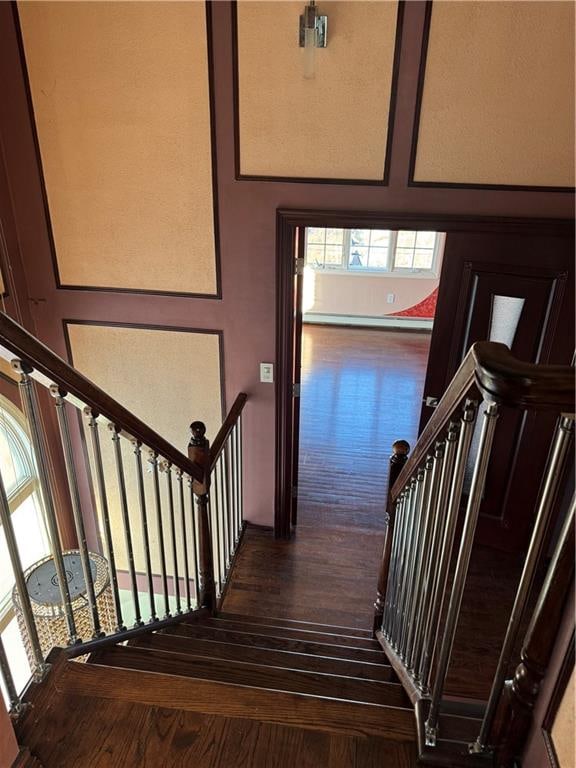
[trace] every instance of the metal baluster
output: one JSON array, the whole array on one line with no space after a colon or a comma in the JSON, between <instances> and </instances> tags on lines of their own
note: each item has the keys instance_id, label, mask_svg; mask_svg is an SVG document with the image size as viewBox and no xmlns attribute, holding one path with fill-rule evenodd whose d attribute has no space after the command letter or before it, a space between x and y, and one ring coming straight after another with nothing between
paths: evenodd
<instances>
[{"instance_id":1,"label":"metal baluster","mask_svg":"<svg viewBox=\"0 0 576 768\"><path fill-rule=\"evenodd\" d=\"M234 552L235 552L238 539L238 507L237 484L237 459L235 433L235 426L230 435L231 465L231 490L233 501L233 520Z\"/></svg>"},{"instance_id":2,"label":"metal baluster","mask_svg":"<svg viewBox=\"0 0 576 768\"><path fill-rule=\"evenodd\" d=\"M229 524L229 550L230 558L232 558L234 551L233 513L230 486L230 466L229 445L227 440L222 454L223 458L224 488L226 503L226 507Z\"/></svg>"},{"instance_id":3,"label":"metal baluster","mask_svg":"<svg viewBox=\"0 0 576 768\"><path fill-rule=\"evenodd\" d=\"M153 574L149 538L147 510L144 483L142 464L142 454L141 443L137 441L133 441L134 452L136 464L136 468L139 504L141 517L141 525L143 536L144 553L148 586L150 611L150 622L154 622L158 620L155 603Z\"/></svg>"},{"instance_id":4,"label":"metal baluster","mask_svg":"<svg viewBox=\"0 0 576 768\"><path fill-rule=\"evenodd\" d=\"M23 569L16 539L12 525L8 501L3 480L0 473L0 523L4 533L7 548L13 571L21 609L24 622L34 658L34 674L39 680L48 667L44 663L44 659L37 631L31 606L30 599L23 573Z\"/></svg>"},{"instance_id":5,"label":"metal baluster","mask_svg":"<svg viewBox=\"0 0 576 768\"><path fill-rule=\"evenodd\" d=\"M520 623L532 585L542 546L548 527L553 506L563 475L562 471L574 431L574 417L562 417L557 426L537 508L536 520L507 629L484 717L478 737L472 748L472 752L484 752L487 748L487 742L503 687L507 668L515 644Z\"/></svg>"},{"instance_id":6,"label":"metal baluster","mask_svg":"<svg viewBox=\"0 0 576 768\"><path fill-rule=\"evenodd\" d=\"M67 395L54 384L50 389L52 395L55 399L55 404L63 452L74 521L78 542L82 570L86 587L86 596L93 627L93 638L104 636L100 623L92 573L81 506L80 496L67 415L64 397Z\"/></svg>"},{"instance_id":7,"label":"metal baluster","mask_svg":"<svg viewBox=\"0 0 576 768\"><path fill-rule=\"evenodd\" d=\"M413 668L413 658L418 616L422 589L422 573L425 555L426 537L429 527L429 521L431 517L430 506L430 499L432 486L434 462L433 456L429 455L426 460L424 472L424 483L418 525L416 552L411 590L412 598L408 623L409 630L408 632L405 659L408 670L412 672Z\"/></svg>"},{"instance_id":8,"label":"metal baluster","mask_svg":"<svg viewBox=\"0 0 576 768\"><path fill-rule=\"evenodd\" d=\"M23 709L14 681L1 636L0 637L0 672L9 698L11 711L15 714L20 713Z\"/></svg>"},{"instance_id":9,"label":"metal baluster","mask_svg":"<svg viewBox=\"0 0 576 768\"><path fill-rule=\"evenodd\" d=\"M176 474L179 492L180 518L182 535L182 539L184 566L185 590L186 594L186 602L187 610L190 611L192 607L191 602L190 577L189 570L189 563L187 539L186 526L186 520L182 471L177 469Z\"/></svg>"},{"instance_id":10,"label":"metal baluster","mask_svg":"<svg viewBox=\"0 0 576 768\"><path fill-rule=\"evenodd\" d=\"M403 622L400 643L400 656L403 661L407 661L408 641L410 630L409 618L411 614L414 595L413 589L420 532L420 523L421 519L424 488L425 473L424 469L419 469L416 478L416 485L415 500L413 505L412 524L409 532L408 551L403 612Z\"/></svg>"},{"instance_id":11,"label":"metal baluster","mask_svg":"<svg viewBox=\"0 0 576 768\"><path fill-rule=\"evenodd\" d=\"M456 454L456 446L458 438L458 425L452 422L449 427L446 442L435 520L432 549L429 564L430 591L428 593L424 634L421 657L417 666L421 690L428 694L428 677L433 651L432 637L437 625L440 602L438 595L439 584L442 582L440 566L442 544L446 522L446 514Z\"/></svg>"},{"instance_id":12,"label":"metal baluster","mask_svg":"<svg viewBox=\"0 0 576 768\"><path fill-rule=\"evenodd\" d=\"M409 523L410 495L409 486L406 486L401 495L401 501L400 516L396 518L398 523L395 539L395 562L393 576L393 598L390 605L389 620L389 630L388 637L393 647L396 647L397 641L395 630L397 623L397 616L399 604L401 596L403 565L405 560L404 555L404 544L406 536L406 530Z\"/></svg>"},{"instance_id":13,"label":"metal baluster","mask_svg":"<svg viewBox=\"0 0 576 768\"><path fill-rule=\"evenodd\" d=\"M196 608L200 607L200 587L199 552L198 545L197 524L195 498L193 488L193 481L191 477L187 475L187 480L189 489L189 493L191 508L191 515L190 519L191 523L192 543L192 548L194 555L194 586L195 590Z\"/></svg>"},{"instance_id":14,"label":"metal baluster","mask_svg":"<svg viewBox=\"0 0 576 768\"><path fill-rule=\"evenodd\" d=\"M240 517L240 526L242 526L243 520L244 499L243 494L243 431L242 414L241 412L238 422L238 433L239 455L239 495Z\"/></svg>"},{"instance_id":15,"label":"metal baluster","mask_svg":"<svg viewBox=\"0 0 576 768\"><path fill-rule=\"evenodd\" d=\"M412 528L413 513L416 494L416 478L412 478L409 485L405 489L407 496L405 507L404 523L401 536L399 543L399 563L396 592L397 594L397 601L393 617L392 636L393 648L399 653L401 637L403 625L403 613L406 596L406 580L408 561L408 544L410 540L410 532Z\"/></svg>"},{"instance_id":16,"label":"metal baluster","mask_svg":"<svg viewBox=\"0 0 576 768\"><path fill-rule=\"evenodd\" d=\"M414 679L419 681L419 662L423 647L425 622L425 618L429 602L430 592L432 545L433 531L437 515L437 504L439 496L441 474L444 459L445 443L438 442L435 447L431 480L426 527L422 549L422 562L419 573L420 592L415 620L416 626L409 666L412 671Z\"/></svg>"},{"instance_id":17,"label":"metal baluster","mask_svg":"<svg viewBox=\"0 0 576 768\"><path fill-rule=\"evenodd\" d=\"M160 567L163 590L165 614L164 618L170 617L170 611L167 576L165 546L164 539L161 502L158 469L159 460L158 456L155 452L151 452L150 459L153 469L153 482L154 496L158 534L158 539L160 550Z\"/></svg>"},{"instance_id":18,"label":"metal baluster","mask_svg":"<svg viewBox=\"0 0 576 768\"><path fill-rule=\"evenodd\" d=\"M223 465L222 456L220 456L217 463L214 474L215 478L215 484L219 497L219 505L222 512L221 518L222 522L224 553L225 573L227 574L230 564L229 533L229 527L228 514L225 503L225 499L224 488L225 482L223 474Z\"/></svg>"},{"instance_id":19,"label":"metal baluster","mask_svg":"<svg viewBox=\"0 0 576 768\"><path fill-rule=\"evenodd\" d=\"M167 481L168 503L169 508L170 526L174 572L173 574L176 605L176 614L182 614L179 579L176 532L175 517L173 493L172 480L171 463L165 462L165 470Z\"/></svg>"},{"instance_id":20,"label":"metal baluster","mask_svg":"<svg viewBox=\"0 0 576 768\"><path fill-rule=\"evenodd\" d=\"M215 577L217 586L217 594L220 595L222 591L223 578L224 570L222 564L222 559L221 554L222 550L221 541L221 532L220 509L216 484L214 484L210 493L209 504L210 512L213 517L212 534L214 550Z\"/></svg>"},{"instance_id":21,"label":"metal baluster","mask_svg":"<svg viewBox=\"0 0 576 768\"><path fill-rule=\"evenodd\" d=\"M403 521L404 494L402 491L395 503L394 522L394 531L390 563L390 567L384 606L382 625L382 630L386 638L390 640L391 618L396 600L396 578L398 566L400 533Z\"/></svg>"},{"instance_id":22,"label":"metal baluster","mask_svg":"<svg viewBox=\"0 0 576 768\"><path fill-rule=\"evenodd\" d=\"M88 407L83 411L88 417L88 426L90 431L95 465L96 477L100 507L102 512L106 555L109 567L110 579L117 623L115 633L125 631L119 593L116 568L107 497L98 428L97 415Z\"/></svg>"},{"instance_id":23,"label":"metal baluster","mask_svg":"<svg viewBox=\"0 0 576 768\"><path fill-rule=\"evenodd\" d=\"M40 417L35 392L29 375L33 369L27 364L18 360L13 360L11 364L14 370L21 374L19 385L22 405L27 421L38 474L39 482L45 515L51 546L51 552L58 581L58 585L68 633L68 638L70 645L81 641L77 636L69 589L64 564L56 516L50 484L47 453L43 436L40 430Z\"/></svg>"},{"instance_id":24,"label":"metal baluster","mask_svg":"<svg viewBox=\"0 0 576 768\"><path fill-rule=\"evenodd\" d=\"M444 633L439 653L436 676L429 712L428 719L425 725L426 743L433 746L436 742L440 703L453 645L469 563L477 522L498 414L498 406L494 403L487 403L483 421L479 446L467 506L459 553L454 578L454 582L444 628Z\"/></svg>"},{"instance_id":25,"label":"metal baluster","mask_svg":"<svg viewBox=\"0 0 576 768\"><path fill-rule=\"evenodd\" d=\"M135 613L135 627L143 625L140 609L137 580L135 568L133 548L125 480L119 431L121 429L115 425L110 423L109 428L112 432L112 439L114 444L117 474L125 541L126 546L131 584L132 595Z\"/></svg>"}]
</instances>

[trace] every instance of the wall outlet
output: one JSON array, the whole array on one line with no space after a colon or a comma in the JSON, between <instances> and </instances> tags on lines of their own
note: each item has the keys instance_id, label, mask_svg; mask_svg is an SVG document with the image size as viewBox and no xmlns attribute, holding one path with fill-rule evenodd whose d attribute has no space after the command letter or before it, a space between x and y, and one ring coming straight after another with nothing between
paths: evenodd
<instances>
[{"instance_id":1,"label":"wall outlet","mask_svg":"<svg viewBox=\"0 0 576 768\"><path fill-rule=\"evenodd\" d=\"M274 379L274 375L273 370L274 367L272 363L260 363L260 382L265 383L273 383Z\"/></svg>"},{"instance_id":2,"label":"wall outlet","mask_svg":"<svg viewBox=\"0 0 576 768\"><path fill-rule=\"evenodd\" d=\"M388 293L386 299L387 303L391 304L395 302L395 294L393 293Z\"/></svg>"}]
</instances>

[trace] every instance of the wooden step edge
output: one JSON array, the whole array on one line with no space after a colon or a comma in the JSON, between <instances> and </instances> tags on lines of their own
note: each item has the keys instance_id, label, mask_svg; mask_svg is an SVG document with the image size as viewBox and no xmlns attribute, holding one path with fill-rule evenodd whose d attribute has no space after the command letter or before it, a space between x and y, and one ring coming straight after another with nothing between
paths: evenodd
<instances>
[{"instance_id":1,"label":"wooden step edge","mask_svg":"<svg viewBox=\"0 0 576 768\"><path fill-rule=\"evenodd\" d=\"M342 658L351 658L344 655L335 655L338 653L342 654L349 653L359 654L359 660L367 660L372 659L374 663L386 664L386 657L380 648L371 649L332 643L322 643L312 640L306 640L299 638L291 638L280 635L261 634L225 628L221 628L200 624L195 627L191 625L182 623L170 628L171 632L184 636L197 637L193 632L188 634L187 630L192 629L205 630L252 637L256 639L266 647L265 643L270 640L291 643L301 643L310 646L318 646L326 650L325 657Z\"/></svg>"},{"instance_id":2,"label":"wooden step edge","mask_svg":"<svg viewBox=\"0 0 576 768\"><path fill-rule=\"evenodd\" d=\"M48 668L42 679L38 681L31 680L23 691L21 698L24 705L22 711L13 721L15 732L20 741L25 743L26 739L21 736L27 728L32 727L41 718L43 710L49 705L52 698L56 693L56 683L69 662L68 662L64 648L52 648L46 660Z\"/></svg>"},{"instance_id":3,"label":"wooden step edge","mask_svg":"<svg viewBox=\"0 0 576 768\"><path fill-rule=\"evenodd\" d=\"M230 650L230 655L232 659L238 658L237 654L252 653L266 657L271 655L278 656L289 666L292 658L292 663L301 662L297 669L306 669L306 664L313 666L317 663L324 666L334 665L347 668L346 675L364 680L380 680L384 682L396 681L396 677L391 667L383 664L331 657L325 657L315 654L307 654L302 652L277 649L263 648L218 640L208 640L164 633L160 634L155 633L141 638L131 644L135 647L143 647L164 652L171 652L170 644L176 641L178 646L174 651L184 654L196 655L213 653L215 649ZM207 644L209 648L197 648L198 643ZM228 655L224 653L215 657L225 660ZM284 664L276 661L276 665L282 668ZM366 674L359 676L360 671Z\"/></svg>"},{"instance_id":4,"label":"wooden step edge","mask_svg":"<svg viewBox=\"0 0 576 768\"><path fill-rule=\"evenodd\" d=\"M329 638L334 641L327 644L345 645L351 647L364 648L368 650L379 650L379 646L375 638L367 638L344 634L292 627L287 627L262 623L254 623L227 619L220 617L214 617L202 622L202 626L229 629L233 631L245 631L257 634L268 634L274 637L273 633L290 638L308 640L315 642L327 642Z\"/></svg>"},{"instance_id":5,"label":"wooden step edge","mask_svg":"<svg viewBox=\"0 0 576 768\"><path fill-rule=\"evenodd\" d=\"M114 646L95 663L100 665L114 667L119 661L122 668L130 668L130 658L134 658L133 654L139 655L144 659L150 659L153 664L155 659L162 658L174 663L179 662L183 665L199 662L206 663L206 669L211 665L224 671L271 670L273 674L286 675L298 679L323 684L333 680L336 685L350 683L357 687L366 689L366 694L370 691L392 696L395 701L394 706L410 706L408 699L399 683L382 680L374 680L335 673L289 667L281 667L274 664L261 664L251 661L244 661L240 659L218 659L210 656L164 651L160 652L150 648L125 648L121 646ZM181 675L176 668L173 672L166 672L161 674ZM254 683L254 687L267 688L266 684ZM185 677L195 677L195 674L182 674ZM363 701L363 699L355 698L350 701ZM271 686L270 690L278 690L275 686ZM335 695L334 698L343 698Z\"/></svg>"},{"instance_id":6,"label":"wooden step edge","mask_svg":"<svg viewBox=\"0 0 576 768\"><path fill-rule=\"evenodd\" d=\"M366 629L325 624L291 619L272 617L263 617L233 613L234 612L219 611L215 617L230 620L237 620L255 624L262 624L281 627L290 627L308 629L311 631L328 632L358 637L368 639L373 639L374 637L372 630Z\"/></svg>"},{"instance_id":7,"label":"wooden step edge","mask_svg":"<svg viewBox=\"0 0 576 768\"><path fill-rule=\"evenodd\" d=\"M56 682L59 693L144 704L166 708L199 712L203 714L245 719L353 736L379 736L391 740L415 742L416 736L413 709L335 700L306 694L271 691L227 683L181 678L155 673L69 663Z\"/></svg>"},{"instance_id":8,"label":"wooden step edge","mask_svg":"<svg viewBox=\"0 0 576 768\"><path fill-rule=\"evenodd\" d=\"M27 747L21 747L17 756L12 764L11 768L43 768L41 763L30 751Z\"/></svg>"},{"instance_id":9,"label":"wooden step edge","mask_svg":"<svg viewBox=\"0 0 576 768\"><path fill-rule=\"evenodd\" d=\"M425 725L430 702L426 699L421 699L415 703L415 711L418 753L419 761L426 765L439 766L446 768L493 768L493 754L488 752L482 753L470 753L469 748L469 741L442 739L441 735L434 747L427 746L425 736Z\"/></svg>"}]
</instances>

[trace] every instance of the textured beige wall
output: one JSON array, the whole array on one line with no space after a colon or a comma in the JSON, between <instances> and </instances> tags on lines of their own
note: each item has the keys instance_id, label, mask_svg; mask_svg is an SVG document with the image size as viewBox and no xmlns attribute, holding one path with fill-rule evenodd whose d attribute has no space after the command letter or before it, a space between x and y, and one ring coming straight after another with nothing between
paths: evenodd
<instances>
[{"instance_id":1,"label":"textured beige wall","mask_svg":"<svg viewBox=\"0 0 576 768\"><path fill-rule=\"evenodd\" d=\"M574 4L570 2L457 2L437 0L433 6L418 143L415 180L464 183L570 186L574 184Z\"/></svg>"},{"instance_id":2,"label":"textured beige wall","mask_svg":"<svg viewBox=\"0 0 576 768\"><path fill-rule=\"evenodd\" d=\"M63 284L146 289L210 294L216 291L205 5L200 2L19 2L19 11L61 280Z\"/></svg>"},{"instance_id":3,"label":"textured beige wall","mask_svg":"<svg viewBox=\"0 0 576 768\"><path fill-rule=\"evenodd\" d=\"M551 732L552 739L557 755L560 768L571 768L574 764L574 758L576 750L575 731L575 674L573 670L566 689L555 717Z\"/></svg>"},{"instance_id":4,"label":"textured beige wall","mask_svg":"<svg viewBox=\"0 0 576 768\"><path fill-rule=\"evenodd\" d=\"M316 74L313 80L303 78L303 52L298 45L298 22L304 2L250 2L242 0L238 4L238 36L241 173L246 174L298 177L316 177L382 180L384 171L389 107L396 27L397 3L386 0L374 2L320 2L320 11L328 16L328 47L316 52Z\"/></svg>"},{"instance_id":5,"label":"textured beige wall","mask_svg":"<svg viewBox=\"0 0 576 768\"><path fill-rule=\"evenodd\" d=\"M189 439L189 424L197 418L206 422L208 436L213 439L222 422L219 337L214 334L68 324L68 330L74 365L78 369L162 435L184 453ZM120 500L118 496L113 445L104 422L100 429L104 467L109 481L109 501L114 540L117 546L118 568L127 569L127 561L121 522ZM123 457L137 569L143 572L145 561L139 517L135 460L129 441L122 440ZM155 572L159 570L158 532L155 523L152 475L146 472L145 481L147 504L149 512L152 559ZM163 517L166 542L170 541L166 474L161 473L160 478L162 493ZM172 572L172 554L167 546L168 568ZM179 556L181 558L181 536L177 533ZM175 481L174 493L177 500Z\"/></svg>"}]
</instances>

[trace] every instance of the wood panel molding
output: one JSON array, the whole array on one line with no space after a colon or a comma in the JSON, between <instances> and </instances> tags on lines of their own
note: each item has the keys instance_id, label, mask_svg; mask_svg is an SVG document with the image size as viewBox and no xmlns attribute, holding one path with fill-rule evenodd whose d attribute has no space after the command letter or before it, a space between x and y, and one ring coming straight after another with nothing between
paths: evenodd
<instances>
[{"instance_id":1,"label":"wood panel molding","mask_svg":"<svg viewBox=\"0 0 576 768\"><path fill-rule=\"evenodd\" d=\"M416 181L415 175L422 108L430 35L431 23L434 5L433 0L426 0L425 18L419 69L416 106L412 131L412 142L410 156L408 186L435 189L464 189L487 190L498 190L516 192L545 192L574 193L576 187L568 186L551 186L539 185L475 183L432 181Z\"/></svg>"},{"instance_id":2,"label":"wood panel molding","mask_svg":"<svg viewBox=\"0 0 576 768\"><path fill-rule=\"evenodd\" d=\"M289 183L384 186L388 186L393 147L394 130L402 38L406 0L399 0L396 19L396 27L387 129L385 159L382 180L310 177L275 175L246 174L241 172L240 111L239 59L238 26L238 0L231 2L232 34L233 76L234 134L235 179L239 181L280 182Z\"/></svg>"}]
</instances>

